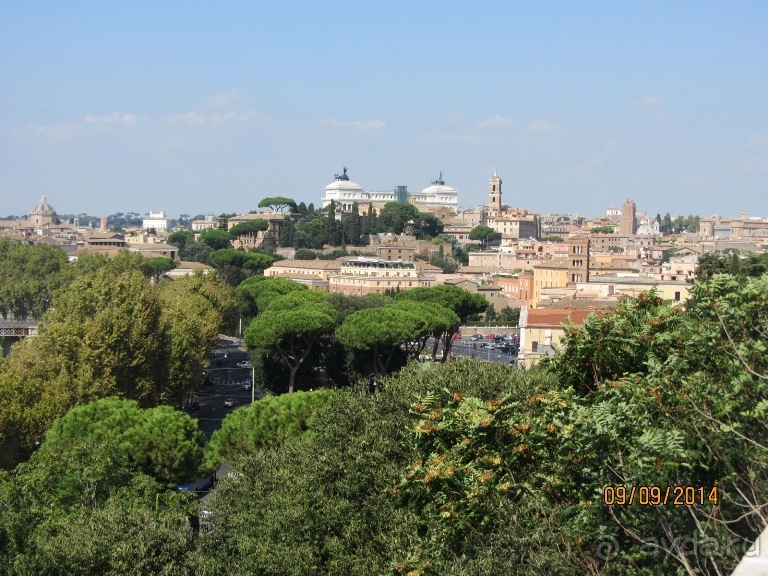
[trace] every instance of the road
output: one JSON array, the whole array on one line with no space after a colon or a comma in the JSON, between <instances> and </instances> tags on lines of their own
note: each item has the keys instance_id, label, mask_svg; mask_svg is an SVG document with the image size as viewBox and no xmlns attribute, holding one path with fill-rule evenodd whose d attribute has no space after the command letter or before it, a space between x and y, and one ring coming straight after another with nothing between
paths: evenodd
<instances>
[{"instance_id":1,"label":"road","mask_svg":"<svg viewBox=\"0 0 768 576\"><path fill-rule=\"evenodd\" d=\"M514 359L516 359L516 355L501 352L500 350L492 350L479 346L484 342L491 342L485 338L483 341L471 342L467 339L454 340L451 350L452 356L461 356L506 364L512 364ZM425 348L422 354L431 354L432 347L434 344L434 339L429 339ZM439 354L442 354L442 346L438 346Z\"/></svg>"},{"instance_id":2,"label":"road","mask_svg":"<svg viewBox=\"0 0 768 576\"><path fill-rule=\"evenodd\" d=\"M220 346L211 352L211 367L206 371L208 379L211 383L202 387L198 396L199 409L195 411L189 411L190 415L198 419L199 427L209 440L214 431L220 428L222 420L231 412L239 407L249 405L251 401L251 391L242 389L242 381L251 379L251 369L237 367L237 363L249 359L247 353L239 349L236 338L228 340L220 340ZM229 398L235 401L234 408L224 407L224 401ZM256 390L256 400L264 396L260 391Z\"/></svg>"}]
</instances>

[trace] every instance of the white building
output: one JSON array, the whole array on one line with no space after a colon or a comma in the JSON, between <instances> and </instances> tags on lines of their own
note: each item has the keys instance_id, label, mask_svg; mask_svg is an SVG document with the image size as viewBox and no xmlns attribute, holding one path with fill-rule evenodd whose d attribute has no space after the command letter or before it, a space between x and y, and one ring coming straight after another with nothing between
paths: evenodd
<instances>
[{"instance_id":1,"label":"white building","mask_svg":"<svg viewBox=\"0 0 768 576\"><path fill-rule=\"evenodd\" d=\"M439 178L432 181L431 185L420 192L410 194L409 202L420 208L430 208L437 209L444 207L451 209L454 214L457 212L458 204L458 190L446 185L442 177L441 171Z\"/></svg>"},{"instance_id":2,"label":"white building","mask_svg":"<svg viewBox=\"0 0 768 576\"><path fill-rule=\"evenodd\" d=\"M365 211L370 204L379 209L389 202L407 202L413 204L423 211L432 211L447 207L455 214L458 207L458 193L456 189L446 185L442 178L442 172L438 179L433 181L430 186L417 193L407 193L406 186L398 186L396 190L384 191L367 191L360 185L350 180L347 174L347 168L344 167L343 173L335 175L334 181L325 187L325 193L322 199L322 207L326 208L333 200L339 209L347 211L351 209L353 203L357 202L361 213Z\"/></svg>"},{"instance_id":3,"label":"white building","mask_svg":"<svg viewBox=\"0 0 768 576\"><path fill-rule=\"evenodd\" d=\"M168 224L171 219L167 218L164 211L158 212L150 212L147 217L143 219L142 228L147 229L153 228L156 230L168 230Z\"/></svg>"},{"instance_id":4,"label":"white building","mask_svg":"<svg viewBox=\"0 0 768 576\"><path fill-rule=\"evenodd\" d=\"M344 167L342 175L336 174L333 182L329 184L325 187L325 194L322 199L322 207L326 208L333 200L341 210L351 210L353 202L357 202L360 208L366 207L369 203L382 205L388 202L393 202L397 200L396 195L394 191L377 192L371 191L364 191L362 186L349 180L346 167Z\"/></svg>"}]
</instances>

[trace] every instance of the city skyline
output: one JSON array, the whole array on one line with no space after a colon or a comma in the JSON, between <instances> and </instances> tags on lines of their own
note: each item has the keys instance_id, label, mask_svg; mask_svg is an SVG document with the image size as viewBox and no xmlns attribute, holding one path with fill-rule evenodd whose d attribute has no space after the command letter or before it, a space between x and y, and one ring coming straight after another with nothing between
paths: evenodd
<instances>
[{"instance_id":1,"label":"city skyline","mask_svg":"<svg viewBox=\"0 0 768 576\"><path fill-rule=\"evenodd\" d=\"M768 7L755 1L726 6L685 2L652 7L636 2L619 6L485 2L470 6L428 2L367 7L345 2L279 5L226 3L208 8L171 3L122 5L38 4L0 7L0 68L4 87L0 94L0 213L23 215L44 194L61 213L111 214L116 212L162 210L170 214L249 211L265 196L283 195L318 206L325 187L346 164L352 179L367 190L424 189L442 171L447 184L457 189L463 208L487 202L487 180L496 170L504 182L504 203L540 213L577 213L594 217L632 197L644 213L768 215L768 88L762 56L768 49L762 30L768 19Z\"/></svg>"}]
</instances>

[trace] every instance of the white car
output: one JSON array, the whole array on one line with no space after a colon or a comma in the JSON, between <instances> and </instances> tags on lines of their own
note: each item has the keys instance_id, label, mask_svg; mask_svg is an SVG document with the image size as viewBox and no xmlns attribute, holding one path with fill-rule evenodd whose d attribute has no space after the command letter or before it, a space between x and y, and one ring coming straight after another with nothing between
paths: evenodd
<instances>
[{"instance_id":1,"label":"white car","mask_svg":"<svg viewBox=\"0 0 768 576\"><path fill-rule=\"evenodd\" d=\"M237 367L250 369L251 367L252 369L252 363L248 361L242 361L237 363Z\"/></svg>"}]
</instances>

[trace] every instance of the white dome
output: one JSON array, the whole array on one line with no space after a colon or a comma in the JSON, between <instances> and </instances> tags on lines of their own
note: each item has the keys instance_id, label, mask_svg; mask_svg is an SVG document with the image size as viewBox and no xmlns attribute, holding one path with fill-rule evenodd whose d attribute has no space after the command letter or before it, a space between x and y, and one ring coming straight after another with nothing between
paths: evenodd
<instances>
[{"instance_id":1,"label":"white dome","mask_svg":"<svg viewBox=\"0 0 768 576\"><path fill-rule=\"evenodd\" d=\"M332 182L325 187L326 194L331 191L358 192L362 192L363 189L362 186L354 182L347 180L337 180Z\"/></svg>"},{"instance_id":2,"label":"white dome","mask_svg":"<svg viewBox=\"0 0 768 576\"><path fill-rule=\"evenodd\" d=\"M422 190L422 194L435 195L445 195L443 194L455 195L458 193L457 190L447 185L434 184Z\"/></svg>"}]
</instances>

